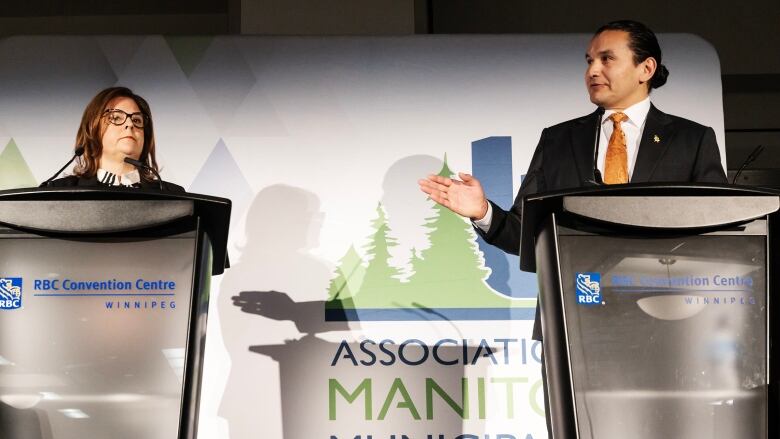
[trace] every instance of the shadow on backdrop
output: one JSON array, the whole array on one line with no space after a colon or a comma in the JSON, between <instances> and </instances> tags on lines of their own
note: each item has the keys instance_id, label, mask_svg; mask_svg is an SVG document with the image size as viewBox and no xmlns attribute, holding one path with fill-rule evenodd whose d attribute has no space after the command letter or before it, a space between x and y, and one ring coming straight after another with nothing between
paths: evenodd
<instances>
[{"instance_id":1,"label":"shadow on backdrop","mask_svg":"<svg viewBox=\"0 0 780 439\"><path fill-rule=\"evenodd\" d=\"M220 287L219 310L223 335L232 363L219 414L228 421L231 439L268 438L303 439L330 434L342 437L370 434L380 437L403 434L413 438L433 434L454 437L464 432L463 415L456 406L462 405L462 386L470 360L477 352L472 348L446 344L438 347L437 356L455 361L442 362L432 360L430 347L404 339L393 340L384 347L396 355L383 357L390 365L382 365L362 351L360 343L350 339L339 340L336 331L345 331L358 322L344 319L325 320L325 302L332 273L324 262L309 253L318 246L322 217L317 197L312 193L286 185L274 185L259 191L250 208L246 221L246 238L240 260L226 274ZM418 189L416 179L442 168L442 161L434 157L420 155L403 158L389 168L383 181L383 204L390 228L403 242L390 258L402 278L409 275L409 254L420 248L428 248L428 230L423 226L432 213L431 203ZM371 403L359 399L351 403L337 394L335 404L328 397L329 386L335 381L350 393L367 378L373 387ZM426 305L424 296L404 312L421 325L430 325L429 320L450 320ZM414 411L400 402L398 391L392 389L399 381L414 395ZM392 400L382 422L365 423L363 403L374 407L369 419L376 421L388 399ZM455 407L437 392L427 395L426 386L431 381L456 402ZM402 361L401 349L408 358L418 359L427 354L429 359L419 364ZM350 431L350 424L371 425L371 431ZM362 245L361 237L350 237L344 248ZM393 338L392 326L387 326L386 337ZM449 322L446 330L458 329L456 324ZM322 431L322 426L334 427L334 432ZM439 323L430 333L440 333ZM425 422L414 421L417 415ZM477 384L471 383L473 393Z\"/></svg>"},{"instance_id":2,"label":"shadow on backdrop","mask_svg":"<svg viewBox=\"0 0 780 439\"><path fill-rule=\"evenodd\" d=\"M221 284L218 305L223 338L231 359L231 367L218 414L227 421L231 439L254 439L260 436L270 438L293 437L282 433L281 393L286 390L278 388L279 367L273 359L249 352L250 346L283 343L287 340L299 338L306 329L299 331L292 322L323 322L323 309L312 306L296 307L296 303L321 299L326 290L331 274L325 262L311 255L310 250L318 246L322 217L319 200L315 195L302 189L286 185L273 185L259 191L249 207L246 219L245 235L240 258L225 274ZM233 296L240 296L243 290L250 312L241 312L234 304ZM280 317L278 319L263 317L262 310ZM318 332L321 327L311 329Z\"/></svg>"},{"instance_id":3,"label":"shadow on backdrop","mask_svg":"<svg viewBox=\"0 0 780 439\"><path fill-rule=\"evenodd\" d=\"M402 238L398 246L391 248L391 262L401 270L403 278L407 278L410 273L410 267L405 267L412 248L418 252L429 247L428 230L423 226L425 219L433 215L432 203L419 188L417 181L430 173L436 173L443 167L443 161L439 158L427 155L414 155L399 159L388 168L382 182L382 195L381 202L387 213L388 225L393 235Z\"/></svg>"}]
</instances>

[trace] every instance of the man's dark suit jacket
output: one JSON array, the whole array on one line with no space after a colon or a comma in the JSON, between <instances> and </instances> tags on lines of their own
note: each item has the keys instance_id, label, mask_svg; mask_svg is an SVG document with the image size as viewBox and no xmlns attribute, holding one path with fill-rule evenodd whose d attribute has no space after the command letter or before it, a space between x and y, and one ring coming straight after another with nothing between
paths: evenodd
<instances>
[{"instance_id":1,"label":"man's dark suit jacket","mask_svg":"<svg viewBox=\"0 0 780 439\"><path fill-rule=\"evenodd\" d=\"M595 112L587 116L565 122L543 130L542 134L525 177L511 210L507 212L491 202L493 211L490 229L486 232L475 228L485 241L511 254L519 254L522 207L523 197L540 192L553 191L592 185L594 148L596 131L597 116ZM665 182L727 183L713 129L686 119L663 113L651 105L648 113L630 183ZM533 339L541 340L538 306L533 331Z\"/></svg>"},{"instance_id":2,"label":"man's dark suit jacket","mask_svg":"<svg viewBox=\"0 0 780 439\"><path fill-rule=\"evenodd\" d=\"M90 177L67 176L62 178L56 179L50 182L46 187L107 187L107 186L99 182L96 176ZM185 192L184 188L176 184L163 181L163 188L164 192L181 193ZM160 191L160 184L156 181L149 182L145 181L141 181L140 185L140 189L156 191ZM43 183L40 187L44 187Z\"/></svg>"}]
</instances>

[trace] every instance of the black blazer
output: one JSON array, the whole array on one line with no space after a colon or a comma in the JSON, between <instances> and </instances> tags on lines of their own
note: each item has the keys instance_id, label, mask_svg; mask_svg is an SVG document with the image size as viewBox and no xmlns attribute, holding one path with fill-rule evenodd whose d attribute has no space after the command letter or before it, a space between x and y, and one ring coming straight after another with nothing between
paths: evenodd
<instances>
[{"instance_id":1,"label":"black blazer","mask_svg":"<svg viewBox=\"0 0 780 439\"><path fill-rule=\"evenodd\" d=\"M597 117L595 113L544 129L521 187L509 213L492 203L493 214L490 228L486 233L475 227L476 231L487 242L511 254L519 254L522 207L523 197L536 193L588 186L593 184L593 160ZM665 182L675 182L728 183L721 161L718 147L713 129L683 118L663 113L651 105L647 117L630 183ZM533 334L534 339L541 340L538 307Z\"/></svg>"},{"instance_id":2,"label":"black blazer","mask_svg":"<svg viewBox=\"0 0 780 439\"><path fill-rule=\"evenodd\" d=\"M48 185L42 183L40 187L108 187L105 185L100 183L96 176L85 178L71 175L51 181ZM163 188L164 192L181 193L185 192L184 188L173 183L163 181ZM160 191L160 184L156 181L148 182L142 180L140 183L141 189L155 191Z\"/></svg>"}]
</instances>

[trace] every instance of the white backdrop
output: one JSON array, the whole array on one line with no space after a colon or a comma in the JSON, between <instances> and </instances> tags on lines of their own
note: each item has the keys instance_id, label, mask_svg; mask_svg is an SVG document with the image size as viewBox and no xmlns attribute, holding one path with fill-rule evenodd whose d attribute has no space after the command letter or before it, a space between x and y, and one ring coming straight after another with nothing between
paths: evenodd
<instances>
[{"instance_id":1,"label":"white backdrop","mask_svg":"<svg viewBox=\"0 0 780 439\"><path fill-rule=\"evenodd\" d=\"M17 37L0 40L0 177L2 188L32 185L44 180L67 159L84 106L100 88L126 85L151 102L164 178L197 192L228 197L235 201L229 249L233 267L213 283L200 420L201 437L219 439L395 436L453 438L462 433L493 438L545 438L539 383L538 347L530 341L532 294L510 301L525 312L517 315L484 313L507 299L485 284L498 269L477 251L473 232L452 251L471 250L486 295L475 306L461 293L453 294L454 307L473 316L465 320L446 313L447 284L430 284L440 301L421 297L419 310L407 303L386 306L393 313L345 322L325 321L325 310L332 281L344 267L369 271L373 255L387 244L387 265L404 285L414 281L414 258L431 254L431 231L425 220L438 215L415 185L420 176L441 171L443 157L452 171L470 171L477 141L492 138L511 146L510 166L512 194L516 191L543 128L593 111L584 86L584 52L590 35L505 36L353 38L165 37ZM714 127L725 166L722 98L718 57L709 43L689 34L660 35L670 81L652 94L653 103L662 110ZM362 365L372 357L356 348L356 366L341 344L384 340L396 357L390 366L378 361L391 358L374 346L376 364ZM444 364L430 355L420 365L404 365L396 355L408 339L407 354L412 361L423 356L422 346L442 345L442 359L462 358L456 365ZM437 384L461 407L462 378L468 388L468 413L459 413L430 387ZM523 283L533 291L533 277L513 275L512 289ZM379 216L386 216L386 234L376 240ZM348 393L363 389L350 404L338 385ZM363 273L350 279L351 288L360 288ZM364 391L371 385L371 408ZM497 349L486 356L486 345Z\"/></svg>"}]
</instances>

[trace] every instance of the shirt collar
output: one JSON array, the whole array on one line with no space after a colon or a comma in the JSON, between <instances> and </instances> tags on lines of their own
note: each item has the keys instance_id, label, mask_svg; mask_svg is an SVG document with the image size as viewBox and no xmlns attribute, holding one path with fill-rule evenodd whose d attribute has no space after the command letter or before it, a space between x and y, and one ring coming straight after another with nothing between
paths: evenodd
<instances>
[{"instance_id":1,"label":"shirt collar","mask_svg":"<svg viewBox=\"0 0 780 439\"><path fill-rule=\"evenodd\" d=\"M100 183L110 186L132 186L140 183L140 175L137 169L123 175L118 176L101 168L99 168L97 172L97 178Z\"/></svg>"},{"instance_id":2,"label":"shirt collar","mask_svg":"<svg viewBox=\"0 0 780 439\"><path fill-rule=\"evenodd\" d=\"M646 119L651 106L650 96L648 96L643 100L621 111L629 117L628 121L638 127L642 127ZM606 110L603 118L602 123L611 122L609 118L611 114L615 113L617 110Z\"/></svg>"}]
</instances>

